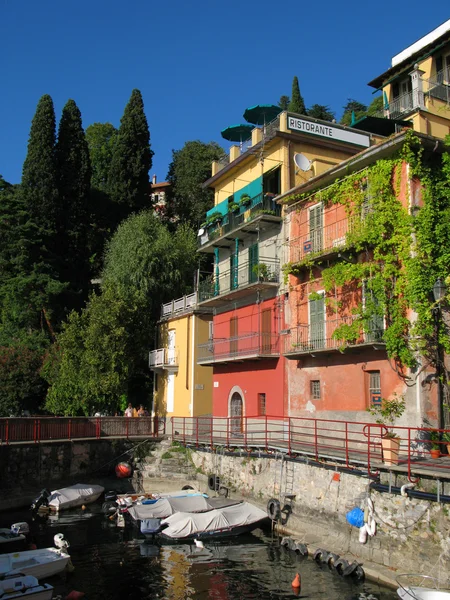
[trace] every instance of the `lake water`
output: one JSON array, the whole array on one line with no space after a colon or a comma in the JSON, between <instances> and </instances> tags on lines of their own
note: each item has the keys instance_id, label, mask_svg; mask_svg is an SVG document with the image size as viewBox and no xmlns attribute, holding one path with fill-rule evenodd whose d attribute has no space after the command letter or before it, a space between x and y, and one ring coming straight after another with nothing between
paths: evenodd
<instances>
[{"instance_id":1,"label":"lake water","mask_svg":"<svg viewBox=\"0 0 450 600\"><path fill-rule=\"evenodd\" d=\"M164 545L158 546L145 543L136 528L119 529L100 513L100 505L92 505L85 511L78 510L62 513L61 517L37 518L32 521L30 511L0 513L0 527L9 527L13 522L28 521L38 547L52 546L55 533L63 533L70 543L70 552L75 569L73 573L55 577L49 581L63 597L73 590L85 592L85 600L144 600L151 599L190 600L268 600L298 598L330 600L398 600L396 593L371 583L360 583L341 577L327 567L320 567L312 559L302 558L279 546L278 540L272 540L270 533L258 530L253 534L215 543L205 543L205 550L198 550L194 544ZM301 573L302 587L299 595L293 593L291 583L297 572Z\"/></svg>"}]
</instances>

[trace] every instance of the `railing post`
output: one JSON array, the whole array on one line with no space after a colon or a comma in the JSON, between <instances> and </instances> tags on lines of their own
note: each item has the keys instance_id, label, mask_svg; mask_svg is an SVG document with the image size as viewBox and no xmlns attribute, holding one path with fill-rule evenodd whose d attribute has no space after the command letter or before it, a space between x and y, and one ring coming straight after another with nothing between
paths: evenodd
<instances>
[{"instance_id":1,"label":"railing post","mask_svg":"<svg viewBox=\"0 0 450 600\"><path fill-rule=\"evenodd\" d=\"M196 446L198 449L199 441L199 426L198 417L194 418L196 419L195 424L196 422Z\"/></svg>"},{"instance_id":2,"label":"railing post","mask_svg":"<svg viewBox=\"0 0 450 600\"><path fill-rule=\"evenodd\" d=\"M36 419L34 419L33 424L33 435L34 443L37 443L37 423Z\"/></svg>"},{"instance_id":3,"label":"railing post","mask_svg":"<svg viewBox=\"0 0 450 600\"><path fill-rule=\"evenodd\" d=\"M314 432L315 444L315 448L316 460L318 460L318 443L317 424L317 419L315 419L314 422Z\"/></svg>"},{"instance_id":4,"label":"railing post","mask_svg":"<svg viewBox=\"0 0 450 600\"><path fill-rule=\"evenodd\" d=\"M214 431L213 433L214 422L213 417L210 417L210 444L212 451L214 448Z\"/></svg>"},{"instance_id":5,"label":"railing post","mask_svg":"<svg viewBox=\"0 0 450 600\"><path fill-rule=\"evenodd\" d=\"M345 421L345 443L346 461L346 465L348 468L349 464L349 452L348 441L349 443L348 436L348 423L349 422Z\"/></svg>"},{"instance_id":6,"label":"railing post","mask_svg":"<svg viewBox=\"0 0 450 600\"><path fill-rule=\"evenodd\" d=\"M39 442L41 438L41 419L38 419L38 426L37 437L37 441Z\"/></svg>"},{"instance_id":7,"label":"railing post","mask_svg":"<svg viewBox=\"0 0 450 600\"><path fill-rule=\"evenodd\" d=\"M265 415L265 446L266 452L268 449L268 430L267 415Z\"/></svg>"},{"instance_id":8,"label":"railing post","mask_svg":"<svg viewBox=\"0 0 450 600\"><path fill-rule=\"evenodd\" d=\"M68 438L70 441L71 437L71 429L72 421L73 420L69 419L68 424Z\"/></svg>"},{"instance_id":9,"label":"railing post","mask_svg":"<svg viewBox=\"0 0 450 600\"><path fill-rule=\"evenodd\" d=\"M9 444L9 419L7 419L6 422L5 426L5 430L6 444Z\"/></svg>"},{"instance_id":10,"label":"railing post","mask_svg":"<svg viewBox=\"0 0 450 600\"><path fill-rule=\"evenodd\" d=\"M226 418L226 423L227 429L226 433L227 447L229 447L230 437L230 431L229 433L230 425L230 420L227 416Z\"/></svg>"},{"instance_id":11,"label":"railing post","mask_svg":"<svg viewBox=\"0 0 450 600\"><path fill-rule=\"evenodd\" d=\"M244 447L246 450L248 446L247 443L247 439L248 421L248 417L243 417L244 435Z\"/></svg>"},{"instance_id":12,"label":"railing post","mask_svg":"<svg viewBox=\"0 0 450 600\"><path fill-rule=\"evenodd\" d=\"M288 455L291 456L291 417L288 417Z\"/></svg>"}]
</instances>

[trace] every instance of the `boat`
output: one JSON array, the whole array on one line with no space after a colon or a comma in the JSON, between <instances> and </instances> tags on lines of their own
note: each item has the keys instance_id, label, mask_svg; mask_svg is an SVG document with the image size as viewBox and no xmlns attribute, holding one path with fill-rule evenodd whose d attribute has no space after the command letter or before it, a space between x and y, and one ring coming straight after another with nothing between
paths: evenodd
<instances>
[{"instance_id":1,"label":"boat","mask_svg":"<svg viewBox=\"0 0 450 600\"><path fill-rule=\"evenodd\" d=\"M24 598L28 600L51 600L53 596L53 586L46 584L40 584L36 577L29 575L25 575L22 573L8 573L0 581L0 596L1 600L7 600L20 599Z\"/></svg>"},{"instance_id":2,"label":"boat","mask_svg":"<svg viewBox=\"0 0 450 600\"><path fill-rule=\"evenodd\" d=\"M10 529L4 528L0 528L0 554L25 550L28 541L26 536L29 534L29 528L28 524L24 522L12 524Z\"/></svg>"},{"instance_id":3,"label":"boat","mask_svg":"<svg viewBox=\"0 0 450 600\"><path fill-rule=\"evenodd\" d=\"M66 551L68 544L64 538L63 534L54 535L55 547L51 547L40 549L11 553L0 555L0 577L4 576L12 571L16 571L26 575L30 575L39 579L50 577L63 571L69 562L70 556Z\"/></svg>"},{"instance_id":4,"label":"boat","mask_svg":"<svg viewBox=\"0 0 450 600\"><path fill-rule=\"evenodd\" d=\"M41 509L45 506L56 512L89 504L96 501L104 491L103 487L99 485L84 484L80 483L68 487L55 490L50 492L43 490L40 496L33 501L32 509ZM42 497L47 495L47 497Z\"/></svg>"},{"instance_id":5,"label":"boat","mask_svg":"<svg viewBox=\"0 0 450 600\"><path fill-rule=\"evenodd\" d=\"M161 521L162 530L159 534L162 540L167 540L209 539L239 535L251 531L262 526L269 521L268 517L266 512L247 502L240 503L200 513L179 512Z\"/></svg>"},{"instance_id":6,"label":"boat","mask_svg":"<svg viewBox=\"0 0 450 600\"><path fill-rule=\"evenodd\" d=\"M105 514L111 514L116 512L117 508L119 508L123 511L128 510L131 506L140 505L153 504L164 498L184 498L199 497L208 498L208 495L200 492L192 488L165 493L160 493L156 492L152 493L134 494L122 494L118 495L112 491L105 493L105 501L102 506L102 512Z\"/></svg>"},{"instance_id":7,"label":"boat","mask_svg":"<svg viewBox=\"0 0 450 600\"><path fill-rule=\"evenodd\" d=\"M446 586L435 577L416 574L402 574L397 577L397 582L400 586L397 590L397 595L403 600L450 600L450 592L447 585Z\"/></svg>"}]
</instances>

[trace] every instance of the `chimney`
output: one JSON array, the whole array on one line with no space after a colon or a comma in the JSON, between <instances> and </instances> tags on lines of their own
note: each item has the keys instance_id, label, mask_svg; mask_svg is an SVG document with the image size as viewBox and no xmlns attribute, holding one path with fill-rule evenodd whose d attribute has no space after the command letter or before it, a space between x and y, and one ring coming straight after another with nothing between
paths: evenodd
<instances>
[{"instance_id":1,"label":"chimney","mask_svg":"<svg viewBox=\"0 0 450 600\"><path fill-rule=\"evenodd\" d=\"M154 174L152 177L152 185L156 185L157 180L157 176Z\"/></svg>"}]
</instances>

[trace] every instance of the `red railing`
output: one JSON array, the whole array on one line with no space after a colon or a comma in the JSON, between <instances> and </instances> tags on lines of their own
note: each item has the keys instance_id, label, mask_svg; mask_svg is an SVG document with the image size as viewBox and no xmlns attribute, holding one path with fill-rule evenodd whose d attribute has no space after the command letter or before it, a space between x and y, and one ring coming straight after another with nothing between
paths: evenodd
<instances>
[{"instance_id":1,"label":"red railing","mask_svg":"<svg viewBox=\"0 0 450 600\"><path fill-rule=\"evenodd\" d=\"M425 428L397 427L388 428L397 435L399 446L394 458L389 459L387 453L382 447L382 441L386 439L387 428L381 424L372 423L296 417L284 418L267 416L261 417L172 417L172 437L185 445L233 448L241 448L245 450L260 449L267 451L280 451L288 454L308 457L318 461L330 461L349 467L367 469L369 475L374 474L382 468L387 468L406 474L411 481L416 481L418 477L425 476L450 478L450 456L447 450L447 442L442 440L443 434L450 431ZM433 458L430 451L433 444L439 447L438 457ZM430 441L431 433L440 433L440 441Z\"/></svg>"},{"instance_id":2,"label":"red railing","mask_svg":"<svg viewBox=\"0 0 450 600\"><path fill-rule=\"evenodd\" d=\"M60 417L0 418L0 444L39 442L62 440L117 438L154 437L165 434L165 419L157 417L138 417L134 418L118 417L76 417L70 418Z\"/></svg>"}]
</instances>

